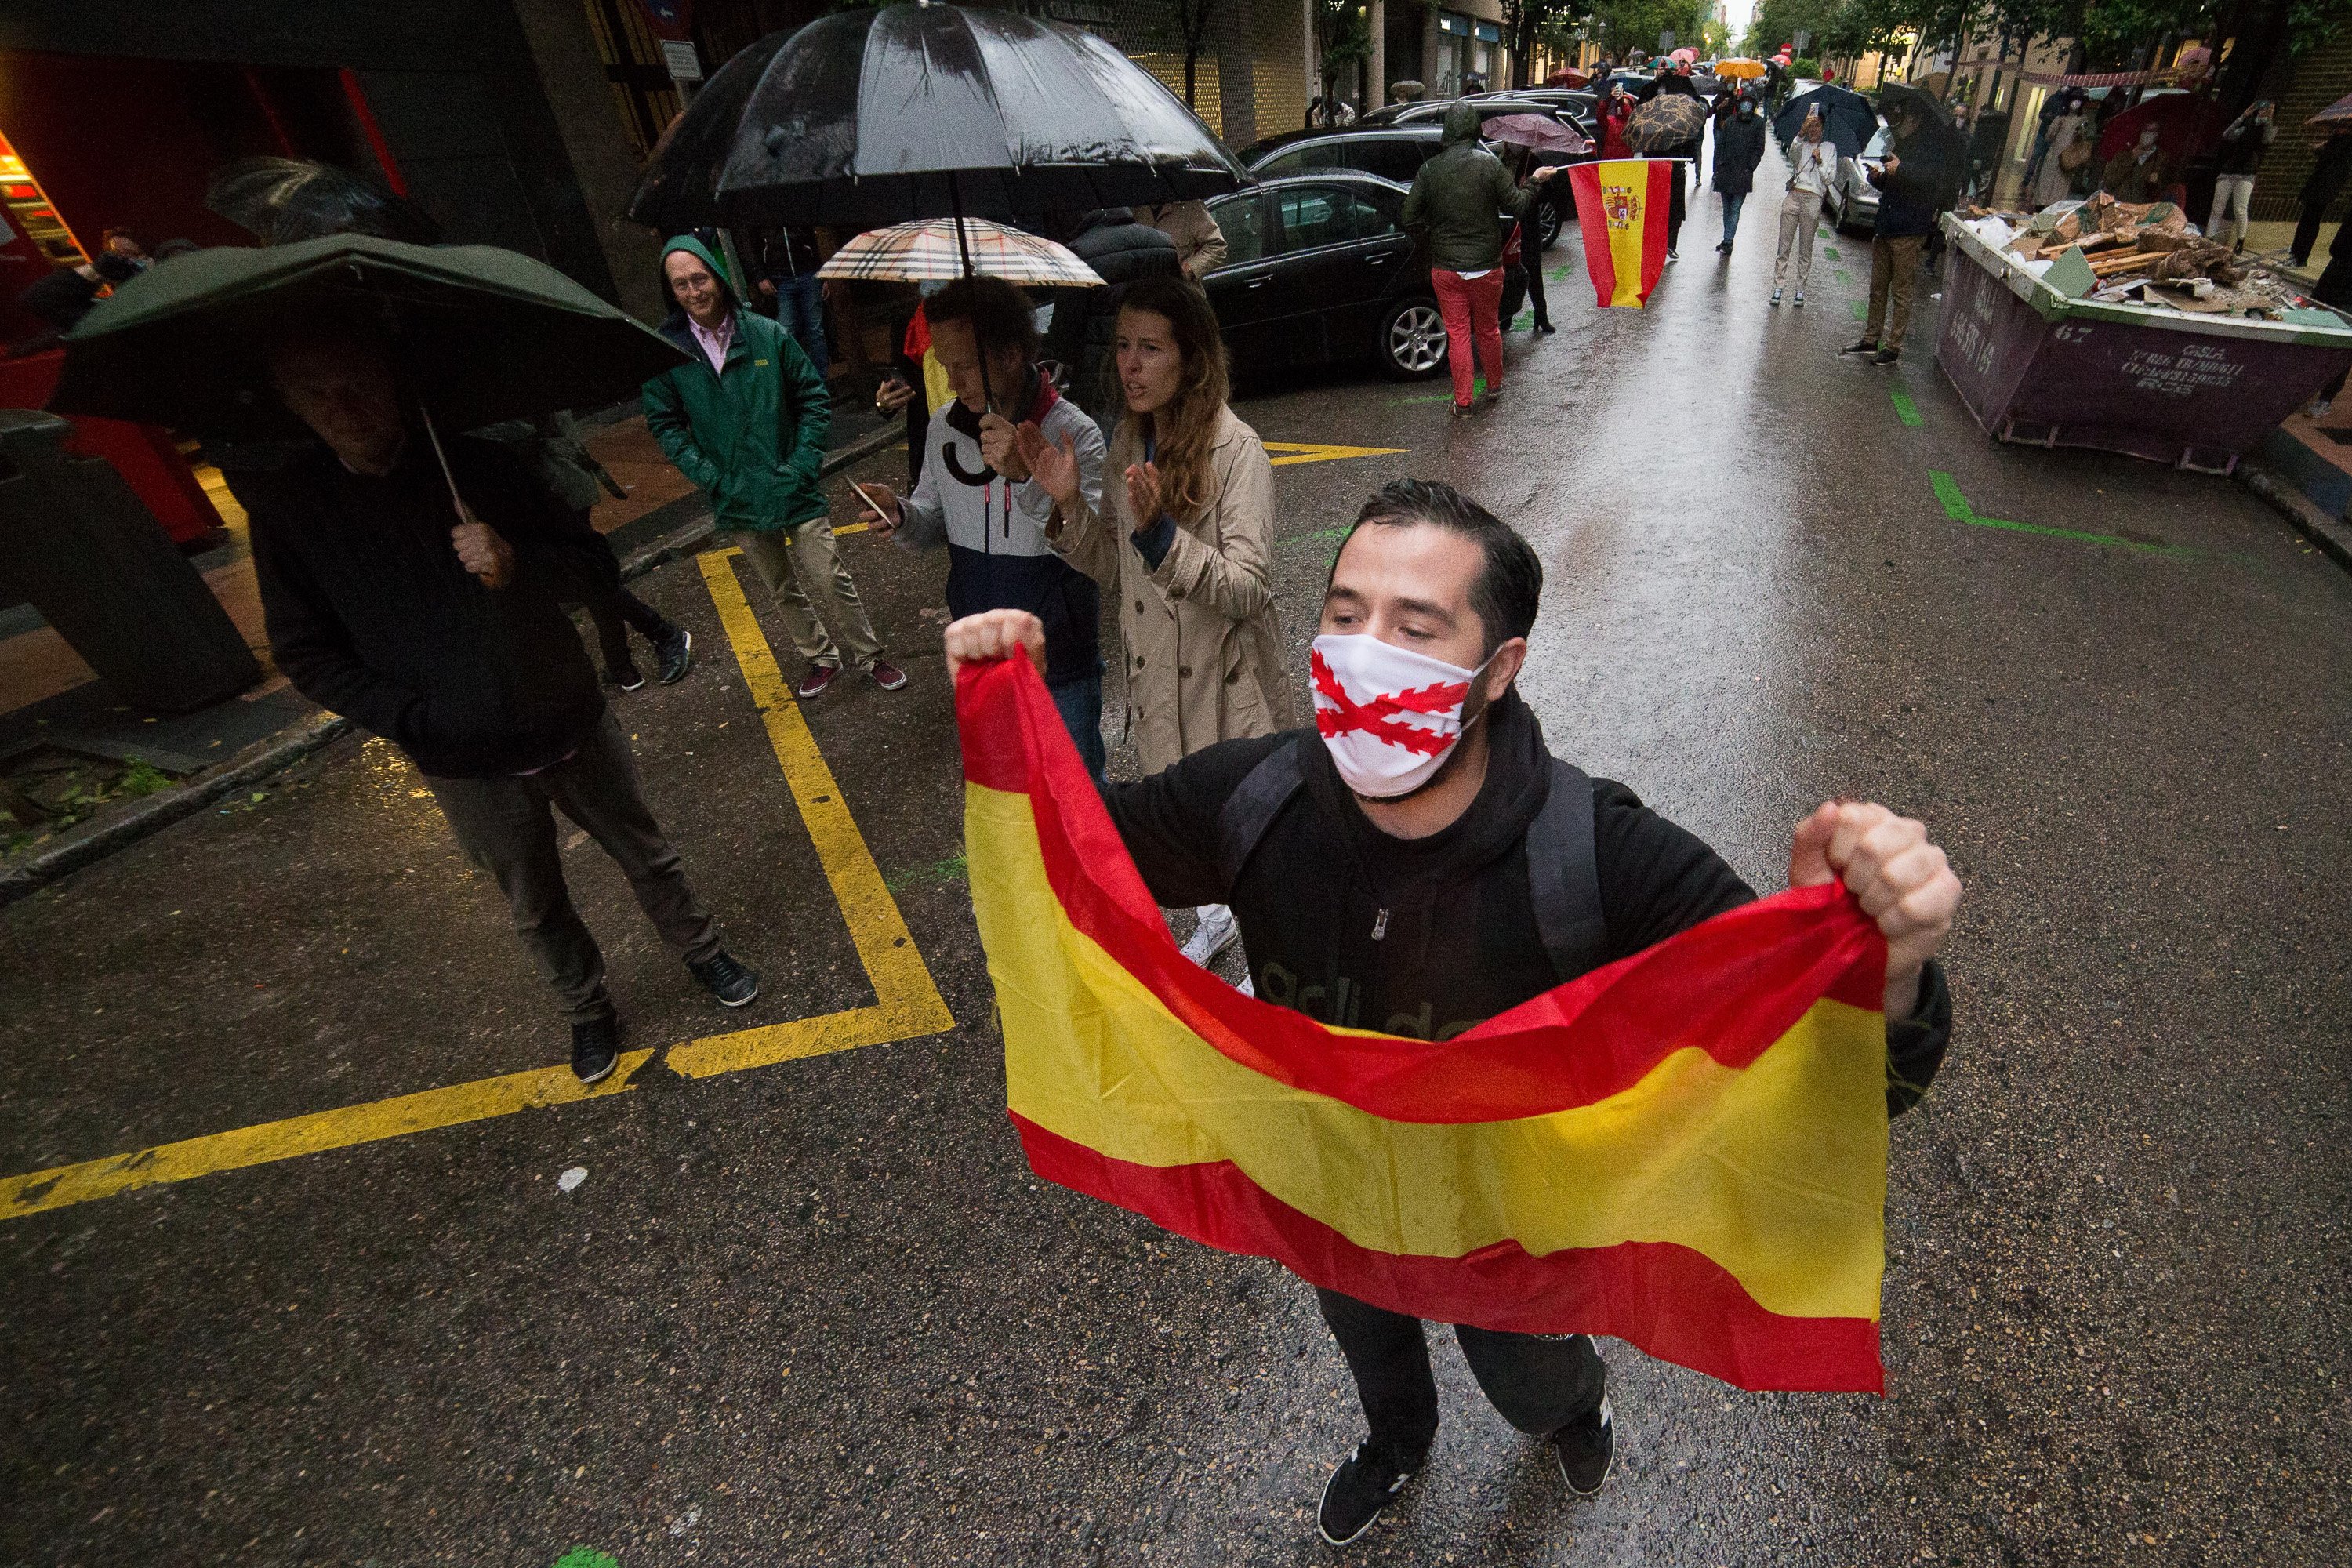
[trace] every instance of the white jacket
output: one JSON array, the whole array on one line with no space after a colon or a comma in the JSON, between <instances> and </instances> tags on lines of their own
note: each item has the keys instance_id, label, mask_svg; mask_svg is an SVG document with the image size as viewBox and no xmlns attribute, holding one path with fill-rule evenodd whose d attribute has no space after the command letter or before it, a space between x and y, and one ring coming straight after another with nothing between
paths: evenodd
<instances>
[{"instance_id":1,"label":"white jacket","mask_svg":"<svg viewBox=\"0 0 2352 1568\"><path fill-rule=\"evenodd\" d=\"M1794 190L1825 196L1834 181L1839 164L1840 154L1834 143L1825 136L1819 143L1808 143L1801 138L1790 143L1789 154Z\"/></svg>"}]
</instances>

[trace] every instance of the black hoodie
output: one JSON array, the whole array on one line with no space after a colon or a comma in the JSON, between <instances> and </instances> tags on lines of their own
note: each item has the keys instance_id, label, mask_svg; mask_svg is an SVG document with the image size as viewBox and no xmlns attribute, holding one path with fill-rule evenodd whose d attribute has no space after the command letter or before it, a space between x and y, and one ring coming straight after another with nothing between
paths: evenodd
<instances>
[{"instance_id":1,"label":"black hoodie","mask_svg":"<svg viewBox=\"0 0 2352 1568\"><path fill-rule=\"evenodd\" d=\"M1233 887L1224 887L1216 865L1217 813L1259 761L1312 731L1220 742L1150 778L1106 790L1108 809L1152 895L1166 907L1229 902L1240 924L1257 994L1331 1024L1427 1038L1445 1038L1560 984L1537 931L1522 841L1555 776L1538 721L1514 690L1487 710L1491 750L1485 783L1468 812L1444 831L1416 841L1390 837L1366 819L1319 742L1303 746L1305 784L1271 824ZM1614 963L1756 896L1703 841L1650 810L1622 784L1591 781L1597 869L1608 938L1605 961ZM1939 1064L1949 1035L1949 997L1937 965L1929 965L1913 1019L1889 1022L1890 1087L1889 1112L1908 1107Z\"/></svg>"}]
</instances>

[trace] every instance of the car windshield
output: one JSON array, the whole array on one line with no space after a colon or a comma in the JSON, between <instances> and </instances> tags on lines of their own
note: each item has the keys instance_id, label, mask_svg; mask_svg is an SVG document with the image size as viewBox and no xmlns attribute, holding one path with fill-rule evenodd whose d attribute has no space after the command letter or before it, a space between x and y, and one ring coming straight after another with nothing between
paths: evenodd
<instances>
[{"instance_id":1,"label":"car windshield","mask_svg":"<svg viewBox=\"0 0 2352 1568\"><path fill-rule=\"evenodd\" d=\"M1884 159L1888 153L1891 142L1891 129L1882 124L1864 151L1863 156L1866 159Z\"/></svg>"}]
</instances>

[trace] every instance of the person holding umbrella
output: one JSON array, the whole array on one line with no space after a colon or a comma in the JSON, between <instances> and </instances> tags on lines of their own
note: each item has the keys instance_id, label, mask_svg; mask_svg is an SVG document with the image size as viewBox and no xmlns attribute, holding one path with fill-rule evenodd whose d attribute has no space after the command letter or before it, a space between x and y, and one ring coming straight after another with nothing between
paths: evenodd
<instances>
[{"instance_id":1,"label":"person holding umbrella","mask_svg":"<svg viewBox=\"0 0 2352 1568\"><path fill-rule=\"evenodd\" d=\"M694 361L646 381L642 393L647 426L673 464L710 496L719 535L740 550L769 589L807 670L793 689L803 701L823 694L838 674L842 655L810 601L820 601L849 656L887 692L903 689L908 678L887 658L834 541L829 507L817 479L830 421L830 398L823 377L785 329L768 318L741 310L715 258L699 241L684 236L670 241L661 256L666 288L677 306L660 331Z\"/></svg>"},{"instance_id":2,"label":"person holding umbrella","mask_svg":"<svg viewBox=\"0 0 2352 1568\"><path fill-rule=\"evenodd\" d=\"M1117 370L1128 409L1104 461L1106 509L1087 493L1082 455L1069 437L1051 441L1035 421L1024 421L1014 437L1020 459L1056 505L1045 534L1057 552L1098 583L1118 585L1129 695L1142 767L1152 773L1221 741L1276 733L1293 722L1283 637L1271 587L1273 475L1263 444L1229 407L1226 353L1214 316L1202 291L1181 280L1151 279L1131 286L1117 320ZM1184 955L1205 966L1239 935L1229 907L1202 905Z\"/></svg>"},{"instance_id":3,"label":"person holding umbrella","mask_svg":"<svg viewBox=\"0 0 2352 1568\"><path fill-rule=\"evenodd\" d=\"M1882 192L1873 243L1870 301L1864 336L1841 352L1871 354L1874 364L1896 363L1911 314L1913 295L1926 237L1933 226L1949 153L1944 131L1931 120L1922 94L1889 87L1885 95L1894 99L1891 149L1880 167L1868 172L1867 179Z\"/></svg>"},{"instance_id":4,"label":"person holding umbrella","mask_svg":"<svg viewBox=\"0 0 2352 1568\"><path fill-rule=\"evenodd\" d=\"M1498 310L1503 288L1505 236L1496 221L1498 210L1516 223L1530 212L1536 187L1550 178L1558 166L1540 166L1517 182L1481 142L1479 106L1465 99L1449 106L1444 118L1441 151L1420 167L1404 205L1401 220L1407 230L1426 237L1432 258L1431 279L1446 324L1455 415L1465 418L1473 411L1475 358L1484 362L1488 399L1500 396L1504 371Z\"/></svg>"},{"instance_id":5,"label":"person holding umbrella","mask_svg":"<svg viewBox=\"0 0 2352 1568\"><path fill-rule=\"evenodd\" d=\"M862 485L867 523L877 536L914 551L945 545L950 552L947 605L956 618L1000 607L1037 614L1046 629L1047 686L1090 773L1103 777L1107 761L1101 731L1102 666L1098 637L1099 603L1096 579L1075 568L1052 547L1046 531L1057 500L1023 461L1014 426L1034 429L1048 445L1069 447L1077 468L1077 502L1091 510L1101 507L1105 440L1097 423L1038 371L1035 309L1025 291L998 278L979 276L949 282L925 302L933 349L957 395L929 420L923 473L911 495L899 499L886 484Z\"/></svg>"},{"instance_id":6,"label":"person holding umbrella","mask_svg":"<svg viewBox=\"0 0 2352 1568\"><path fill-rule=\"evenodd\" d=\"M1817 108L1807 111L1789 156L1791 171L1784 188L1770 305L1778 306L1782 300L1791 244L1798 248L1798 261L1794 304L1801 309L1810 275L1820 212L1838 167L1839 150L1827 139L1823 118Z\"/></svg>"}]
</instances>

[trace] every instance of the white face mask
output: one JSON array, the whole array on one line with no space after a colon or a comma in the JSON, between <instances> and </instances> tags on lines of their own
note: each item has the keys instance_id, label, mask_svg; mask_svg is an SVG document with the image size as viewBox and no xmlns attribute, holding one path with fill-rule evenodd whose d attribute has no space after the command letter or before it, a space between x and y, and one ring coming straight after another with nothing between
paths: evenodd
<instances>
[{"instance_id":1,"label":"white face mask","mask_svg":"<svg viewBox=\"0 0 2352 1568\"><path fill-rule=\"evenodd\" d=\"M1395 646L1369 634L1317 636L1310 647L1311 684L1318 727L1345 784L1359 795L1381 800L1403 795L1429 782L1458 742L1463 728L1463 712L1471 687L1486 667L1469 670Z\"/></svg>"}]
</instances>

